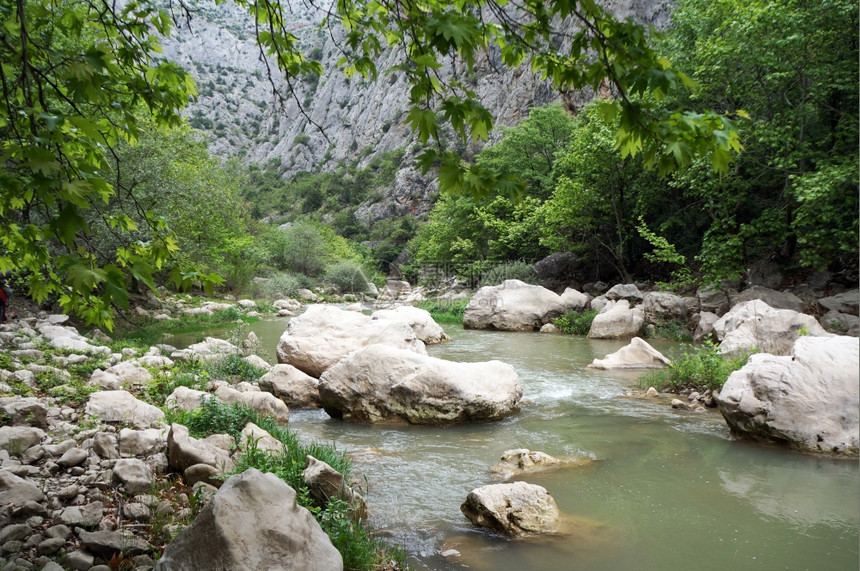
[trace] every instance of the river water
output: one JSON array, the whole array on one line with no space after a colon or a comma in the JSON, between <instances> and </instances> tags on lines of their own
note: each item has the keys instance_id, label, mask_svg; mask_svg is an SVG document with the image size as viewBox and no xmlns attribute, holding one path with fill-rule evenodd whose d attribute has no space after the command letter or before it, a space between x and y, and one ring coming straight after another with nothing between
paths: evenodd
<instances>
[{"instance_id":1,"label":"river water","mask_svg":"<svg viewBox=\"0 0 860 571\"><path fill-rule=\"evenodd\" d=\"M431 356L460 361L504 360L517 368L524 390L520 413L499 422L442 428L422 426L369 426L329 419L325 412L291 410L290 426L305 440L329 443L350 454L371 510L369 526L406 550L414 569L538 570L697 569L857 569L860 519L860 470L857 462L825 459L733 439L719 413L678 412L663 403L624 396L637 376L586 370L586 364L624 345L620 342L591 340L575 336L466 331L458 326L445 326L453 342L427 348ZM547 488L566 516L569 533L563 537L511 542L474 528L458 509L471 489L495 482L490 471L505 450L525 447L574 461L568 467L521 478ZM270 358L286 322L279 320L252 324ZM676 347L670 343L654 344L670 354Z\"/></svg>"}]
</instances>

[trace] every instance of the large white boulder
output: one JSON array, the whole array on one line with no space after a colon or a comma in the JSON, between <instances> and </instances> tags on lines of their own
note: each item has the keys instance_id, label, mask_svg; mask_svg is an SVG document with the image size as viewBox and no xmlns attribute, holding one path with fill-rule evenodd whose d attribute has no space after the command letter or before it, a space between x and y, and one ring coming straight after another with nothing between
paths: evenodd
<instances>
[{"instance_id":1,"label":"large white boulder","mask_svg":"<svg viewBox=\"0 0 860 571\"><path fill-rule=\"evenodd\" d=\"M509 537L520 537L538 534L551 534L559 532L561 514L555 501L543 487L525 482L514 482L483 486L470 492L461 507L461 511L474 525L486 528Z\"/></svg>"},{"instance_id":2,"label":"large white boulder","mask_svg":"<svg viewBox=\"0 0 860 571\"><path fill-rule=\"evenodd\" d=\"M622 299L605 305L599 314L593 320L588 334L588 338L603 339L623 339L635 337L641 334L645 321L643 310L636 308L630 308L627 300Z\"/></svg>"},{"instance_id":3,"label":"large white boulder","mask_svg":"<svg viewBox=\"0 0 860 571\"><path fill-rule=\"evenodd\" d=\"M426 355L425 345L416 338L414 330L405 321L377 320L359 313L346 311L330 305L312 305L301 315L291 319L288 328L278 341L277 354L279 363L287 363L312 376L317 377L349 353L372 344L384 344Z\"/></svg>"},{"instance_id":4,"label":"large white boulder","mask_svg":"<svg viewBox=\"0 0 860 571\"><path fill-rule=\"evenodd\" d=\"M325 372L320 379L320 395L323 406L330 415L365 422L380 422L388 420L404 420L416 424L441 424L500 419L514 412L523 392L517 374L511 365L497 361L474 363L456 363L384 345L371 345L348 356Z\"/></svg>"},{"instance_id":5,"label":"large white boulder","mask_svg":"<svg viewBox=\"0 0 860 571\"><path fill-rule=\"evenodd\" d=\"M434 320L429 312L423 309L408 305L403 305L392 309L376 310L370 317L375 320L384 319L407 322L412 328L417 338L426 344L436 344L451 340L450 338L444 331L440 325Z\"/></svg>"},{"instance_id":6,"label":"large white boulder","mask_svg":"<svg viewBox=\"0 0 860 571\"><path fill-rule=\"evenodd\" d=\"M541 326L564 313L568 306L574 306L578 301L573 294L568 294L566 300L557 294L541 286L531 285L518 280L506 280L499 286L486 286L479 289L472 298L464 311L463 326L468 329L492 329L508 331L528 331L539 330Z\"/></svg>"},{"instance_id":7,"label":"large white boulder","mask_svg":"<svg viewBox=\"0 0 860 571\"><path fill-rule=\"evenodd\" d=\"M341 556L326 534L307 509L296 504L296 492L272 473L262 473L254 468L228 479L197 517L192 525L184 529L167 547L155 567L156 571L194 571L202 569L234 569L238 570L281 569L340 571L344 568Z\"/></svg>"},{"instance_id":8,"label":"large white boulder","mask_svg":"<svg viewBox=\"0 0 860 571\"><path fill-rule=\"evenodd\" d=\"M831 336L818 322L814 317L787 309L775 309L760 300L752 300L734 306L731 310L714 323L713 328L720 343L721 354L732 356L751 351L755 348L760 352L775 355L789 355L795 340L802 335L817 336Z\"/></svg>"},{"instance_id":9,"label":"large white boulder","mask_svg":"<svg viewBox=\"0 0 860 571\"><path fill-rule=\"evenodd\" d=\"M136 398L129 392L122 390L112 390L108 391L99 391L91 394L85 408L85 414L94 415L104 422L125 422L139 429L143 429L160 425L165 417L164 412L158 408Z\"/></svg>"},{"instance_id":10,"label":"large white boulder","mask_svg":"<svg viewBox=\"0 0 860 571\"><path fill-rule=\"evenodd\" d=\"M645 369L664 368L670 364L669 360L649 344L639 337L634 337L628 345L613 353L607 355L602 359L596 359L586 368L607 370L630 369Z\"/></svg>"},{"instance_id":11,"label":"large white boulder","mask_svg":"<svg viewBox=\"0 0 860 571\"><path fill-rule=\"evenodd\" d=\"M814 337L799 337L794 343L790 356L778 356L767 354L753 354L743 368L733 373L715 398L720 410L733 432L758 438L783 442L807 451L857 455L860 426L858 422L858 395L860 384L860 342L857 338L844 336Z\"/></svg>"}]
</instances>

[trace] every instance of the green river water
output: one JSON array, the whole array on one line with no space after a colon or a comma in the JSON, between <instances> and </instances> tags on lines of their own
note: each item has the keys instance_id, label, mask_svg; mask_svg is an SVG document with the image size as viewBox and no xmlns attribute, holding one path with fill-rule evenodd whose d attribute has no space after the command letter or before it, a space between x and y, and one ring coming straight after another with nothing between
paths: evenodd
<instances>
[{"instance_id":1,"label":"green river water","mask_svg":"<svg viewBox=\"0 0 860 571\"><path fill-rule=\"evenodd\" d=\"M860 509L860 470L857 462L826 459L733 439L719 413L678 412L663 403L624 396L636 376L586 370L586 364L624 345L620 342L594 341L574 336L467 331L457 326L445 326L453 342L427 348L432 356L460 361L504 360L517 368L524 390L520 413L499 422L445 428L418 426L368 426L329 419L325 412L291 410L290 426L305 440L330 443L353 456L355 474L360 475L371 512L369 526L403 547L414 569L538 570L701 569L784 569L843 570L858 568ZM494 482L490 470L506 449L525 448L583 461L552 472L533 474L521 479L546 487L568 519L570 533L562 537L510 542L472 527L458 509L471 489ZM285 330L286 320L269 320L252 325L273 362L277 338ZM654 343L660 350L673 352L673 343Z\"/></svg>"}]
</instances>

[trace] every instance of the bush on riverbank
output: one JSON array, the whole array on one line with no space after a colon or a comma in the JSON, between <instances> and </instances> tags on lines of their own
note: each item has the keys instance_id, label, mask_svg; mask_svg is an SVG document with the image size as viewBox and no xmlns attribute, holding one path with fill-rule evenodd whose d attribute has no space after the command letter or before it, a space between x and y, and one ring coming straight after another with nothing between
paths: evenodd
<instances>
[{"instance_id":1,"label":"bush on riverbank","mask_svg":"<svg viewBox=\"0 0 860 571\"><path fill-rule=\"evenodd\" d=\"M721 389L730 374L744 366L749 358L749 354L731 358L724 357L720 352L718 345L707 342L699 347L688 346L684 349L680 357L673 359L670 365L665 369L654 371L641 378L638 383L641 388L646 389L651 386L676 392L686 388L702 391L709 389L713 391Z\"/></svg>"},{"instance_id":2,"label":"bush on riverbank","mask_svg":"<svg viewBox=\"0 0 860 571\"><path fill-rule=\"evenodd\" d=\"M302 477L306 457L310 455L328 464L344 476L344 481L349 481L351 461L332 446L301 443L294 432L276 424L272 417L260 414L241 404L223 404L208 398L201 408L191 411L170 411L169 420L187 426L191 435L202 439L212 434L226 433L231 435L244 450L232 473L237 474L251 468L273 473L297 491L297 502L311 511L342 556L345 569L365 570L405 568L403 552L370 535L361 521L354 521L350 507L345 501L333 498L323 506L316 505L310 496L310 492ZM258 425L284 444L285 452L278 454L259 450L253 442L242 442L241 431L248 422Z\"/></svg>"},{"instance_id":3,"label":"bush on riverbank","mask_svg":"<svg viewBox=\"0 0 860 571\"><path fill-rule=\"evenodd\" d=\"M429 312L433 318L437 323L462 324L464 312L469 303L469 299L460 299L458 300L430 300L418 303L416 306Z\"/></svg>"},{"instance_id":4,"label":"bush on riverbank","mask_svg":"<svg viewBox=\"0 0 860 571\"><path fill-rule=\"evenodd\" d=\"M570 310L560 317L553 320L553 324L565 333L579 335L587 335L594 319L599 312L595 310L585 310L581 312Z\"/></svg>"}]
</instances>

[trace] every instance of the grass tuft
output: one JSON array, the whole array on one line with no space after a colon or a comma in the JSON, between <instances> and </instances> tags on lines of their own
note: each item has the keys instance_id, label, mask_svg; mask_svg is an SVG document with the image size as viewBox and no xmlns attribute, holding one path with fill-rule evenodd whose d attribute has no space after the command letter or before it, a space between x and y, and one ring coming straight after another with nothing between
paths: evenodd
<instances>
[{"instance_id":1,"label":"grass tuft","mask_svg":"<svg viewBox=\"0 0 860 571\"><path fill-rule=\"evenodd\" d=\"M649 373L641 378L638 383L640 387L644 389L651 386L662 389L668 389L676 392L686 388L702 391L709 389L713 391L721 389L730 374L744 366L749 358L749 354L731 358L724 357L716 344L708 342L699 347L689 346L683 350L681 356L673 360L667 368Z\"/></svg>"}]
</instances>

